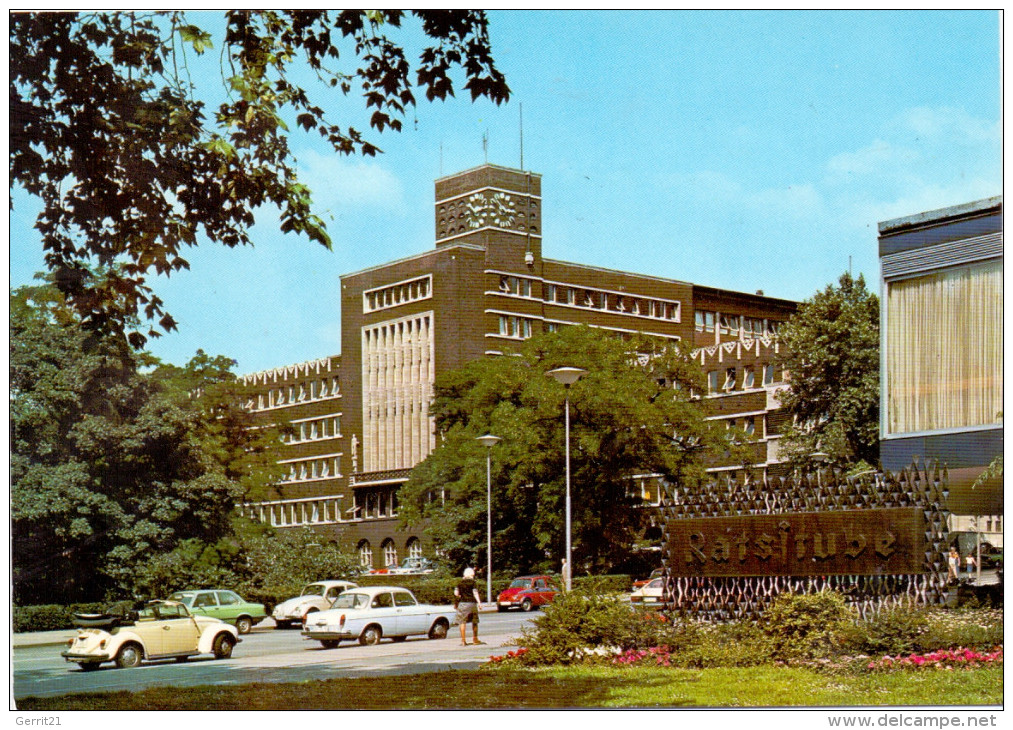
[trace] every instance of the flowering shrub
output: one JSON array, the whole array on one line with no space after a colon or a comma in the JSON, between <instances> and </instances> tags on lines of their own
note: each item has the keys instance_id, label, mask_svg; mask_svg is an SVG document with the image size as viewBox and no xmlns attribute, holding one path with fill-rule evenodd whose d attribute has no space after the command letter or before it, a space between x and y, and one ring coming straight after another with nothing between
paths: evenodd
<instances>
[{"instance_id":1,"label":"flowering shrub","mask_svg":"<svg viewBox=\"0 0 1013 730\"><path fill-rule=\"evenodd\" d=\"M612 660L613 664L621 666L646 665L662 666L667 667L672 666L673 657L668 646L654 647L646 649L631 649L623 652Z\"/></svg>"},{"instance_id":2,"label":"flowering shrub","mask_svg":"<svg viewBox=\"0 0 1013 730\"><path fill-rule=\"evenodd\" d=\"M1003 649L1000 647L990 652L978 652L971 649L940 650L925 654L913 654L901 657L892 657L888 655L868 663L867 669L875 671L890 671L925 668L951 670L957 667L972 667L988 664L1003 662Z\"/></svg>"},{"instance_id":3,"label":"flowering shrub","mask_svg":"<svg viewBox=\"0 0 1013 730\"><path fill-rule=\"evenodd\" d=\"M492 663L502 663L508 661L519 659L526 653L529 652L527 648L522 647L514 651L508 651L507 655L494 656L490 656L489 661Z\"/></svg>"}]
</instances>

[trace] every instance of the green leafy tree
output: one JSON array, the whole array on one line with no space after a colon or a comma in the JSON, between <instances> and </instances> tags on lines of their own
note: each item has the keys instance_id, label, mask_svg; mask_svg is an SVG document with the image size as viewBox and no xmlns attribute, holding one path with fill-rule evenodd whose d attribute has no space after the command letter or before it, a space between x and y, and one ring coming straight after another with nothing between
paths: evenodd
<instances>
[{"instance_id":1,"label":"green leafy tree","mask_svg":"<svg viewBox=\"0 0 1013 730\"><path fill-rule=\"evenodd\" d=\"M211 543L195 538L182 541L171 551L154 555L138 566L132 574L128 589L133 595L145 597L163 597L176 590L228 586L236 589L248 600L274 603L297 595L307 583L319 580L351 578L359 565L356 557L336 542L325 540L308 528L276 530L257 524L244 523L238 526L234 534Z\"/></svg>"},{"instance_id":2,"label":"green leafy tree","mask_svg":"<svg viewBox=\"0 0 1013 730\"><path fill-rule=\"evenodd\" d=\"M544 373L562 365L585 368L588 374L570 388L573 549L575 571L602 571L626 558L645 517L631 479L636 474L657 474L673 482L694 484L704 476L704 455L711 449L735 449L725 430L705 420L700 401L691 398L691 390L703 391L703 376L683 346L638 336L622 340L587 327L570 327L526 341L517 356L480 359L437 379L433 409L441 445L413 470L399 497L399 515L410 526L427 519L427 531L455 570L466 564L484 566L486 527L486 450L475 438L489 432L503 439L492 449L493 541L495 570L558 569L565 550L565 519L564 388Z\"/></svg>"},{"instance_id":3,"label":"green leafy tree","mask_svg":"<svg viewBox=\"0 0 1013 730\"><path fill-rule=\"evenodd\" d=\"M789 372L789 388L782 392L781 402L794 421L781 441L782 455L797 466L812 466L811 455L818 452L825 453L837 464L878 464L879 418L879 304L877 296L868 290L861 275L856 279L844 272L836 286L830 285L800 305L796 313L782 329L779 365Z\"/></svg>"},{"instance_id":4,"label":"green leafy tree","mask_svg":"<svg viewBox=\"0 0 1013 730\"><path fill-rule=\"evenodd\" d=\"M147 354L134 352L123 337L88 332L53 287L25 287L10 296L10 398L12 555L15 601L22 603L97 599L128 584L134 567L155 553L171 550L180 540L195 539L212 542L231 531L235 504L252 485L234 476L242 462L223 457L240 449L218 425L209 422L219 410L196 397L180 398L181 386L167 387L165 372L158 378L143 372L159 364ZM184 370L189 378L196 378L196 370Z\"/></svg>"},{"instance_id":5,"label":"green leafy tree","mask_svg":"<svg viewBox=\"0 0 1013 730\"><path fill-rule=\"evenodd\" d=\"M177 12L13 13L9 17L10 183L42 201L36 226L56 283L87 328L120 332L137 348L159 333L153 323L146 334L129 327L130 318L141 315L168 332L176 326L145 278L189 268L181 250L204 239L231 247L248 243L256 209L267 204L280 210L282 231L303 234L329 248L332 244L324 223L312 210L311 191L297 179L290 129L321 136L337 153L375 155L380 150L353 126L342 127L330 120L325 108L353 92L361 94L372 130L401 130L403 114L416 103L416 88L430 101L454 96L453 72L460 71L473 101L484 96L498 104L508 99L510 91L492 59L486 17L482 11L412 11L427 41L414 67L402 46L390 39L407 15L402 11L259 10L226 12L221 37L213 37L207 15ZM190 64L220 42L221 90L208 90ZM226 97L215 109L204 104L209 94ZM294 80L307 73L313 84L309 91Z\"/></svg>"}]
</instances>

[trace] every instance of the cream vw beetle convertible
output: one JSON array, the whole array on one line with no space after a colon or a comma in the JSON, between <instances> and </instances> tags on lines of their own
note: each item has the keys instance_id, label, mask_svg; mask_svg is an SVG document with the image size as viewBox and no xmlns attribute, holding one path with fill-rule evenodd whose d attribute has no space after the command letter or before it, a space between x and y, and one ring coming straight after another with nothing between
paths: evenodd
<instances>
[{"instance_id":1,"label":"cream vw beetle convertible","mask_svg":"<svg viewBox=\"0 0 1013 730\"><path fill-rule=\"evenodd\" d=\"M358 587L356 583L338 580L327 580L309 584L303 588L301 595L287 600L277 605L272 612L272 616L278 629L289 627L294 623L302 623L305 618L316 612L329 609L333 601L343 592Z\"/></svg>"},{"instance_id":2,"label":"cream vw beetle convertible","mask_svg":"<svg viewBox=\"0 0 1013 730\"><path fill-rule=\"evenodd\" d=\"M171 601L151 601L140 612L132 611L123 615L101 614L77 614L74 621L78 628L78 635L68 643L68 649L61 654L69 662L77 663L85 671L97 669L103 662L112 661L120 668L137 667L144 660L175 658L178 662L199 654L212 654L218 659L230 658L235 645L240 641L236 628L215 618L192 615L182 603Z\"/></svg>"},{"instance_id":3,"label":"cream vw beetle convertible","mask_svg":"<svg viewBox=\"0 0 1013 730\"><path fill-rule=\"evenodd\" d=\"M324 648L334 648L344 639L357 639L361 645L376 645L382 638L390 638L394 641L404 641L409 635L426 635L432 639L444 639L455 618L455 610L450 606L437 606L419 603L408 589L396 587L377 586L356 588L345 592L336 599L329 610L315 613L307 617L302 634L307 639L320 641Z\"/></svg>"}]
</instances>

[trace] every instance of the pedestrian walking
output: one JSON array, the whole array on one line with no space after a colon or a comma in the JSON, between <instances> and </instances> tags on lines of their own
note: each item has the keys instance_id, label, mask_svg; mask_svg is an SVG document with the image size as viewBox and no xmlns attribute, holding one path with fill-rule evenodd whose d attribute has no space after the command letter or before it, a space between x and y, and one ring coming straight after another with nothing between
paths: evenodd
<instances>
[{"instance_id":1,"label":"pedestrian walking","mask_svg":"<svg viewBox=\"0 0 1013 730\"><path fill-rule=\"evenodd\" d=\"M479 607L481 600L475 581L475 570L469 567L464 570L462 579L455 588L454 592L455 598L456 619L460 625L461 641L462 645L467 645L466 634L466 625L470 622L472 626L473 644L485 644L478 639Z\"/></svg>"},{"instance_id":2,"label":"pedestrian walking","mask_svg":"<svg viewBox=\"0 0 1013 730\"><path fill-rule=\"evenodd\" d=\"M977 562L975 557L972 553L968 553L966 557L966 570L969 576L975 573L977 566Z\"/></svg>"},{"instance_id":3,"label":"pedestrian walking","mask_svg":"<svg viewBox=\"0 0 1013 730\"><path fill-rule=\"evenodd\" d=\"M955 547L951 547L948 557L948 580L954 581L954 582L959 580L960 557Z\"/></svg>"}]
</instances>

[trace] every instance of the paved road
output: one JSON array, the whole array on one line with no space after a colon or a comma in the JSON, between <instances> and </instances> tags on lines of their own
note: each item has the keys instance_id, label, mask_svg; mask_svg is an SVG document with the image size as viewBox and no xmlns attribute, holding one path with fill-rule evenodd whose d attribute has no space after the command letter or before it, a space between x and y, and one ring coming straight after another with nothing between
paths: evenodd
<instances>
[{"instance_id":1,"label":"paved road","mask_svg":"<svg viewBox=\"0 0 1013 730\"><path fill-rule=\"evenodd\" d=\"M479 637L487 644L462 646L457 627L453 627L447 639L435 641L420 637L396 644L387 640L368 648L348 641L335 649L324 650L319 643L303 639L298 630L275 630L269 627L258 628L244 637L229 661L198 657L181 664L171 661L146 664L136 669L121 670L108 663L97 671L86 673L60 656L61 646L37 646L15 647L13 651L13 695L15 699L31 696L46 697L85 692L132 691L162 685L185 686L295 681L349 677L410 674L478 667L494 654L503 654L511 648L510 640L520 635L521 628L539 614L482 613Z\"/></svg>"}]
</instances>

